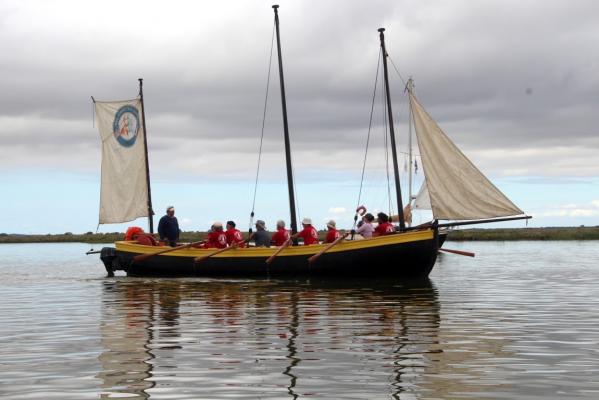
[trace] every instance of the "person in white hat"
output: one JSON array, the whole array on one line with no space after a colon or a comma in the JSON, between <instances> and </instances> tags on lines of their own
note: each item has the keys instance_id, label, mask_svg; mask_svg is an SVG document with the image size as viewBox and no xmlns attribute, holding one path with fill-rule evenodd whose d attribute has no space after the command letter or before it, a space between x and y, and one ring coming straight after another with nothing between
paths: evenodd
<instances>
[{"instance_id":1,"label":"person in white hat","mask_svg":"<svg viewBox=\"0 0 599 400\"><path fill-rule=\"evenodd\" d=\"M338 239L340 235L338 230L336 228L336 222L333 220L329 220L326 225L328 230L325 241L327 243L332 243L337 239Z\"/></svg>"},{"instance_id":2,"label":"person in white hat","mask_svg":"<svg viewBox=\"0 0 599 400\"><path fill-rule=\"evenodd\" d=\"M304 245L318 244L318 233L314 227L312 226L312 222L310 218L304 218L302 221L303 230L299 232L292 236L295 237L301 237L304 241Z\"/></svg>"}]
</instances>

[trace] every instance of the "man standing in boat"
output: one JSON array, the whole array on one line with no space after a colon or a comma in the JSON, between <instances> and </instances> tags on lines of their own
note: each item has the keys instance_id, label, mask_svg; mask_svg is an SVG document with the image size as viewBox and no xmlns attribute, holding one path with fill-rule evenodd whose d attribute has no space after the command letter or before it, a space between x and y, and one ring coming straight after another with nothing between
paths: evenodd
<instances>
[{"instance_id":1,"label":"man standing in boat","mask_svg":"<svg viewBox=\"0 0 599 400\"><path fill-rule=\"evenodd\" d=\"M175 212L173 205L166 208L166 215L161 218L158 225L158 230L159 236L161 241L165 241L169 246L173 247L177 246L177 242L179 238L180 231L177 218L174 216Z\"/></svg>"}]
</instances>

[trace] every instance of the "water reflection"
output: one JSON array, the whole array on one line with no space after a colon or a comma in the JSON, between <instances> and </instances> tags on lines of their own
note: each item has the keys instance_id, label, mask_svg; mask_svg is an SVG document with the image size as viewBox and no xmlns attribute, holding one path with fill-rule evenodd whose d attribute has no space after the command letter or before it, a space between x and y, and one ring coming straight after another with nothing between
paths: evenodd
<instances>
[{"instance_id":1,"label":"water reflection","mask_svg":"<svg viewBox=\"0 0 599 400\"><path fill-rule=\"evenodd\" d=\"M344 392L359 398L368 398L379 391L397 399L406 390L413 392L414 385L422 378L419 373L430 366L430 356L439 352L439 306L436 289L429 280L407 285L353 281L333 282L156 280L123 278L105 282L103 292L102 343L106 349L100 356L103 371L99 373L105 398L128 395L146 399L152 393L169 393L172 387L186 387L185 394L177 393L178 398L208 396L214 398L237 396L268 398L315 396L319 398L340 398Z\"/></svg>"}]
</instances>

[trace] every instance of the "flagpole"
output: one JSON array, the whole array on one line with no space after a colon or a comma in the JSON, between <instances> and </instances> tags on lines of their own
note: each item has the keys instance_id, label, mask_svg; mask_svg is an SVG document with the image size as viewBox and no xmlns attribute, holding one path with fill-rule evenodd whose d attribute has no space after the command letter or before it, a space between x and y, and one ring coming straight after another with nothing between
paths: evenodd
<instances>
[{"instance_id":1,"label":"flagpole","mask_svg":"<svg viewBox=\"0 0 599 400\"><path fill-rule=\"evenodd\" d=\"M146 179L148 195L148 203L147 201L148 213L149 227L150 233L154 234L153 219L154 214L152 206L151 193L150 179L149 164L148 152L147 139L147 135L144 104L143 91L143 79L139 77L139 94L141 102L142 123L144 134L143 136L145 161Z\"/></svg>"}]
</instances>

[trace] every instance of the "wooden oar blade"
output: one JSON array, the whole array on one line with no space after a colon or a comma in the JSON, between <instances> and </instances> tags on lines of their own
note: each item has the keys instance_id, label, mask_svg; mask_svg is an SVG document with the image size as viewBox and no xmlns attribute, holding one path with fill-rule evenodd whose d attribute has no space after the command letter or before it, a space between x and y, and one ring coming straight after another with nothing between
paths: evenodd
<instances>
[{"instance_id":1,"label":"wooden oar blade","mask_svg":"<svg viewBox=\"0 0 599 400\"><path fill-rule=\"evenodd\" d=\"M279 247L277 251L266 260L266 264L270 265L274 260L280 252L290 245L292 242L290 237L284 244Z\"/></svg>"},{"instance_id":2,"label":"wooden oar blade","mask_svg":"<svg viewBox=\"0 0 599 400\"><path fill-rule=\"evenodd\" d=\"M207 255L202 256L198 257L195 258L194 261L196 264L200 263L206 259L211 257L217 254L236 248L238 244L235 241L231 246L220 249L213 252Z\"/></svg>"},{"instance_id":3,"label":"wooden oar blade","mask_svg":"<svg viewBox=\"0 0 599 400\"><path fill-rule=\"evenodd\" d=\"M140 262L152 257L158 255L178 250L194 246L203 243L203 241L197 241L199 242L194 242L179 246L174 247L167 249L158 251L154 253L148 254L142 254L134 256L133 259L134 262Z\"/></svg>"},{"instance_id":4,"label":"wooden oar blade","mask_svg":"<svg viewBox=\"0 0 599 400\"><path fill-rule=\"evenodd\" d=\"M439 251L442 251L455 254L472 257L475 257L475 253L471 252L464 251L451 249L441 248L439 248Z\"/></svg>"},{"instance_id":5,"label":"wooden oar blade","mask_svg":"<svg viewBox=\"0 0 599 400\"><path fill-rule=\"evenodd\" d=\"M349 232L344 234L338 238L321 251L318 253L308 258L308 262L311 264L315 262L320 256L333 247L344 240L349 234Z\"/></svg>"}]
</instances>

